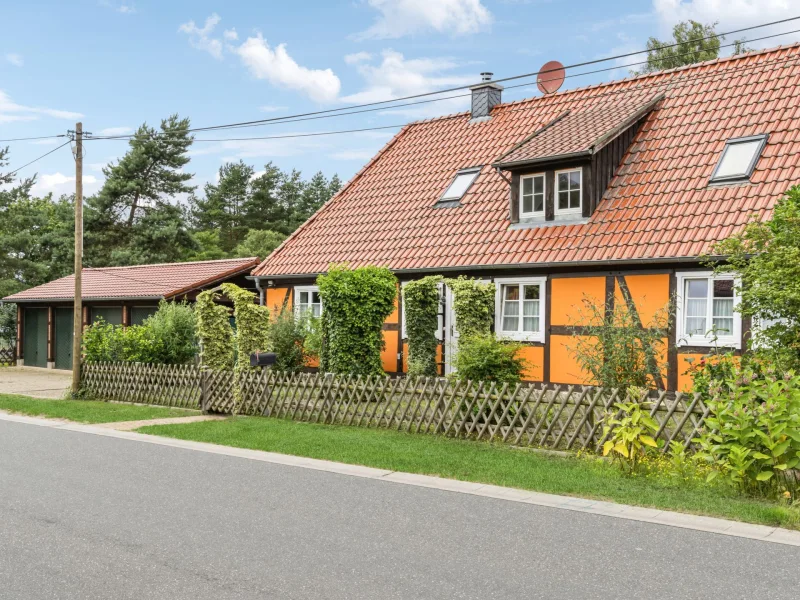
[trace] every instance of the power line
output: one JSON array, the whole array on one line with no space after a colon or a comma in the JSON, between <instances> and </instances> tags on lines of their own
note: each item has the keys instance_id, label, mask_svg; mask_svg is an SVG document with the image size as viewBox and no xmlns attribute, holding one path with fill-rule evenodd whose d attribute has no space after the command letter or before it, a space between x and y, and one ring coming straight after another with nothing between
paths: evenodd
<instances>
[{"instance_id":1,"label":"power line","mask_svg":"<svg viewBox=\"0 0 800 600\"><path fill-rule=\"evenodd\" d=\"M21 141L38 140L51 139L68 137L64 134L60 134L58 135L45 136L31 137L15 138L7 139L0 139L0 143Z\"/></svg>"},{"instance_id":2,"label":"power line","mask_svg":"<svg viewBox=\"0 0 800 600\"><path fill-rule=\"evenodd\" d=\"M35 163L49 155L66 146L70 144L72 140L68 140L68 141L55 148L24 165L13 171L7 174L6 176L13 176L23 169Z\"/></svg>"},{"instance_id":3,"label":"power line","mask_svg":"<svg viewBox=\"0 0 800 600\"><path fill-rule=\"evenodd\" d=\"M412 106L469 97L471 94L458 94L439 98L431 98L413 102L399 103L388 106L381 106L328 114L328 111L318 111L327 114L309 113L295 117L289 116L226 126L217 126L213 128L204 128L188 129L187 132L204 131L215 129L232 129L252 127L264 125L274 125L331 118L393 109L408 106ZM610 67L566 75L565 79L574 78L617 70L620 66L617 65ZM796 33L800 33L800 29L778 33L751 39L750 42L759 41ZM126 135L95 137L90 139L130 139L135 138L136 134L124 134ZM645 50L600 60L592 62L598 62L615 59L648 51ZM648 60L626 64L625 68L649 64ZM505 87L509 89L531 86L533 82ZM680 57L694 55L694 51L674 55ZM737 42L721 45L720 48L735 47ZM502 80L495 80L494 82L527 77L522 75ZM446 93L449 90L441 90L427 95ZM198 139L194 141L224 141L222 140L207 140ZM345 111L345 107L340 109L331 109L331 111ZM249 139L275 139L273 138L245 138ZM729 34L718 34L717 38L722 37ZM396 102L403 99L399 98L392 101L383 102ZM737 30L732 33L736 33L744 30ZM362 106L370 107L370 103ZM238 138L230 141L240 141ZM762 27L767 25L757 26Z\"/></svg>"},{"instance_id":4,"label":"power line","mask_svg":"<svg viewBox=\"0 0 800 600\"><path fill-rule=\"evenodd\" d=\"M670 79L660 78L658 73L652 74L659 79L648 83L641 83L637 84L632 80L630 85L617 89L613 89L593 95L592 100L619 94L623 94L658 88L662 89L671 86L681 85L720 77L726 75L718 71L708 72L688 73ZM285 139L333 135L387 129L399 128L408 124L387 125L367 128L280 135L259 137L231 138L203 138L192 140L199 142L256 141L262 140ZM739 74L759 69L764 69L786 64L791 61L800 61L800 56L791 56L764 63L758 63L748 66L738 67L735 73ZM91 138L87 141L128 140L124 136L123 137ZM173 138L161 137L162 141L185 141L189 138ZM508 86L508 89L533 85L532 83L525 83L514 86ZM531 106L509 109L513 111L531 110ZM461 116L462 112L451 117Z\"/></svg>"}]
</instances>

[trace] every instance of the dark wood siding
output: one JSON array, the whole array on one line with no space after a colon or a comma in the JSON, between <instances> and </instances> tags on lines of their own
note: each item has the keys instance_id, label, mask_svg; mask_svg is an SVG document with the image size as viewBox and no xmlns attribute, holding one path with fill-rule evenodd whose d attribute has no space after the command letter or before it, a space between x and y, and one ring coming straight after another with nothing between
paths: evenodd
<instances>
[{"instance_id":1,"label":"dark wood siding","mask_svg":"<svg viewBox=\"0 0 800 600\"><path fill-rule=\"evenodd\" d=\"M621 165L622 160L629 149L635 137L646 118L646 116L626 130L595 154L592 158L592 176L590 185L591 189L589 201L590 206L589 216L595 211L613 177Z\"/></svg>"}]
</instances>

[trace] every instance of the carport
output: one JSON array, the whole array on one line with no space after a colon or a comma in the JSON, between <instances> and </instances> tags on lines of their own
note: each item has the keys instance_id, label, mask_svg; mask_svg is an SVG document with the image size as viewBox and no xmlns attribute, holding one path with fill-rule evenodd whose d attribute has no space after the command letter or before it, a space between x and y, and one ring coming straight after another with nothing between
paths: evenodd
<instances>
[{"instance_id":1,"label":"carport","mask_svg":"<svg viewBox=\"0 0 800 600\"><path fill-rule=\"evenodd\" d=\"M88 268L83 270L83 304L82 323L84 327L101 319L110 324L123 326L138 325L155 312L161 300L194 301L198 293L226 282L235 283L245 288L253 288L253 283L247 277L259 261L256 257L247 258L124 267ZM15 303L17 308L16 364L20 366L72 369L72 358L74 278L69 276L4 298L2 302Z\"/></svg>"}]
</instances>

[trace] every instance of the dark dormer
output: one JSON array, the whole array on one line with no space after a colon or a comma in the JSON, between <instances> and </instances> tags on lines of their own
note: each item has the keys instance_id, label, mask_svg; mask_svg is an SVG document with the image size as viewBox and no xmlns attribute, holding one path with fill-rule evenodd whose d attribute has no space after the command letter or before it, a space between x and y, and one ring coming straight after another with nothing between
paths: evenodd
<instances>
[{"instance_id":1,"label":"dark dormer","mask_svg":"<svg viewBox=\"0 0 800 600\"><path fill-rule=\"evenodd\" d=\"M648 115L664 96L660 95L649 99L636 101L608 98L603 103L565 111L514 146L493 163L494 168L511 173L510 218L512 223L583 222L592 215L640 127Z\"/></svg>"}]
</instances>

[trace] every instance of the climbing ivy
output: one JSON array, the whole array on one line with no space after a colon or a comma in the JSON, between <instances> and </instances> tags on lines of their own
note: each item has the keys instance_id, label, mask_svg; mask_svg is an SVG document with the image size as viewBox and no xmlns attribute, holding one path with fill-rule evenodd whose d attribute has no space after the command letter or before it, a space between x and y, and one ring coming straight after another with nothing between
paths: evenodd
<instances>
[{"instance_id":1,"label":"climbing ivy","mask_svg":"<svg viewBox=\"0 0 800 600\"><path fill-rule=\"evenodd\" d=\"M368 375L380 375L384 374L380 355L384 345L382 331L384 321L394 311L397 292L397 279L387 268L368 266L352 269L345 265L331 266L328 274L319 276L317 282L323 307L322 318L322 336L321 369L326 372Z\"/></svg>"},{"instance_id":2,"label":"climbing ivy","mask_svg":"<svg viewBox=\"0 0 800 600\"><path fill-rule=\"evenodd\" d=\"M216 370L231 369L234 365L234 334L229 319L229 312L227 308L216 303L220 294L212 289L198 294L195 306L195 313L197 320L197 330L200 343L200 362L203 367Z\"/></svg>"},{"instance_id":3,"label":"climbing ivy","mask_svg":"<svg viewBox=\"0 0 800 600\"><path fill-rule=\"evenodd\" d=\"M236 359L234 370L234 384L235 406L239 406L241 402L241 378L244 371L259 369L250 366L250 357L252 353L265 351L268 343L269 323L269 309L256 303L256 294L229 282L221 285L222 292L233 302L236 325L235 339Z\"/></svg>"},{"instance_id":4,"label":"climbing ivy","mask_svg":"<svg viewBox=\"0 0 800 600\"><path fill-rule=\"evenodd\" d=\"M453 309L455 313L457 329L462 337L469 337L475 335L488 335L491 331L494 320L495 290L495 283L487 283L461 276L454 279L448 279L446 283L453 293Z\"/></svg>"},{"instance_id":5,"label":"climbing ivy","mask_svg":"<svg viewBox=\"0 0 800 600\"><path fill-rule=\"evenodd\" d=\"M408 376L438 376L436 360L437 349L439 342L436 336L440 299L440 285L443 277L437 276L430 276L407 283L403 288L403 303L405 319L405 328L408 341Z\"/></svg>"}]
</instances>

